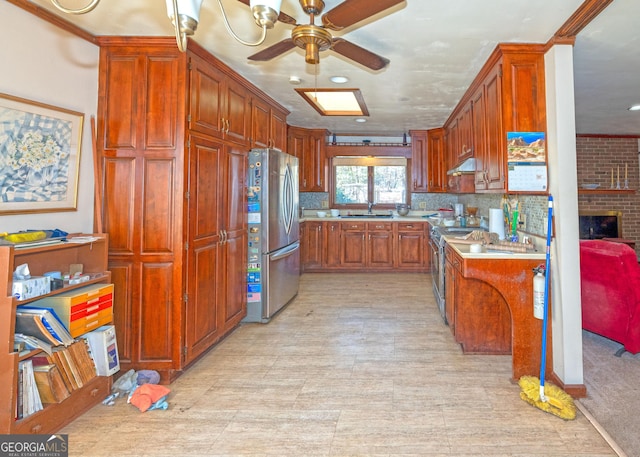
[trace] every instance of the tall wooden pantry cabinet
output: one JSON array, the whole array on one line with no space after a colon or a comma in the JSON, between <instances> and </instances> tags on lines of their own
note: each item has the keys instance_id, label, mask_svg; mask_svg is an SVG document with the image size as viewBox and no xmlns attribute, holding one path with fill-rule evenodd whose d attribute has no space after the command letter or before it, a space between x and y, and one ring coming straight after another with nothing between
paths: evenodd
<instances>
[{"instance_id":1,"label":"tall wooden pantry cabinet","mask_svg":"<svg viewBox=\"0 0 640 457\"><path fill-rule=\"evenodd\" d=\"M246 255L247 243L246 190L247 154L252 144L251 106L254 101L275 103L195 43L189 42L187 53L179 53L173 39L102 37L100 59L98 145L103 177L103 218L105 229L110 235L109 266L117 291L114 314L122 368L158 370L163 382L172 382L185 367L232 330L246 314ZM284 117L289 113L276 104Z\"/></svg>"}]
</instances>

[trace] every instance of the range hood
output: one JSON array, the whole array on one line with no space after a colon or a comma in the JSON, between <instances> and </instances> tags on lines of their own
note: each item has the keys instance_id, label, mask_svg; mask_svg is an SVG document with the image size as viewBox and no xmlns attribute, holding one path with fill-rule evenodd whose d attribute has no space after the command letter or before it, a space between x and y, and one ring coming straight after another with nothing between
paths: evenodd
<instances>
[{"instance_id":1,"label":"range hood","mask_svg":"<svg viewBox=\"0 0 640 457\"><path fill-rule=\"evenodd\" d=\"M469 158L456 167L447 171L447 175L455 175L475 173L476 169L476 163L475 158Z\"/></svg>"}]
</instances>

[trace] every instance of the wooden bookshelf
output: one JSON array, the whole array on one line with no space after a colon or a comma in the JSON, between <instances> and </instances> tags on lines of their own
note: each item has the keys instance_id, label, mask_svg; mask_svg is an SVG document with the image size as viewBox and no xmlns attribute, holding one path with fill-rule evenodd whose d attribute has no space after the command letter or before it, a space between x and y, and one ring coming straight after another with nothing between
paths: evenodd
<instances>
[{"instance_id":1,"label":"wooden bookshelf","mask_svg":"<svg viewBox=\"0 0 640 457\"><path fill-rule=\"evenodd\" d=\"M83 235L92 236L97 240L81 243L67 242L16 249L12 246L0 246L0 271L4 272L0 280L0 433L6 434L15 433L25 434L42 433L54 433L101 401L111 392L111 377L97 376L82 387L73 391L69 397L59 403L45 405L44 409L19 420L16 419L18 371L18 363L41 352L31 351L15 352L13 347L16 307L45 297L54 295L91 284L111 282L111 273L107 271L108 239L105 234ZM93 278L86 282L65 287L32 299L17 301L12 295L12 274L16 266L24 263L28 264L32 276L40 276L49 271L69 271L69 264L83 264L83 272Z\"/></svg>"}]
</instances>

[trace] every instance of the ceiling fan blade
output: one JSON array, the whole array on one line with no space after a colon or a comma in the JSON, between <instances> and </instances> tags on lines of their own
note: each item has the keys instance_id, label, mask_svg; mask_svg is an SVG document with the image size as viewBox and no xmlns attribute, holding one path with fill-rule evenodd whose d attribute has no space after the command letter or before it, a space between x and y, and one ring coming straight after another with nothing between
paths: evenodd
<instances>
[{"instance_id":1,"label":"ceiling fan blade","mask_svg":"<svg viewBox=\"0 0 640 457\"><path fill-rule=\"evenodd\" d=\"M286 14L287 13L280 12L278 17L278 21L281 22L294 26L297 25L297 21L292 17ZM250 6L250 0L237 0L240 2L248 6Z\"/></svg>"},{"instance_id":2,"label":"ceiling fan blade","mask_svg":"<svg viewBox=\"0 0 640 457\"><path fill-rule=\"evenodd\" d=\"M336 52L364 66L373 70L380 70L389 64L389 60L341 38L334 38L332 44L331 49Z\"/></svg>"},{"instance_id":3,"label":"ceiling fan blade","mask_svg":"<svg viewBox=\"0 0 640 457\"><path fill-rule=\"evenodd\" d=\"M322 17L322 22L325 27L334 30L339 30L354 24L374 15L404 1L405 0L346 0L326 13Z\"/></svg>"},{"instance_id":4,"label":"ceiling fan blade","mask_svg":"<svg viewBox=\"0 0 640 457\"><path fill-rule=\"evenodd\" d=\"M267 61L280 55L296 47L291 38L288 38L277 43L271 46L266 48L259 52L248 57L249 60L260 61Z\"/></svg>"}]
</instances>

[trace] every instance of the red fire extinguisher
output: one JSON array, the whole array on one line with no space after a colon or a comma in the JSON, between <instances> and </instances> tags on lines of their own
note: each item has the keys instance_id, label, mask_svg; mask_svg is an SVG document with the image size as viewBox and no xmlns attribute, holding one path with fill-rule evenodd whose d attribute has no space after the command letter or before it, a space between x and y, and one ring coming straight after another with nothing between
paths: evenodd
<instances>
[{"instance_id":1,"label":"red fire extinguisher","mask_svg":"<svg viewBox=\"0 0 640 457\"><path fill-rule=\"evenodd\" d=\"M545 266L546 265L542 264L537 267L533 269L534 274L533 281L533 313L535 318L542 320L544 317L544 303L545 281Z\"/></svg>"}]
</instances>

